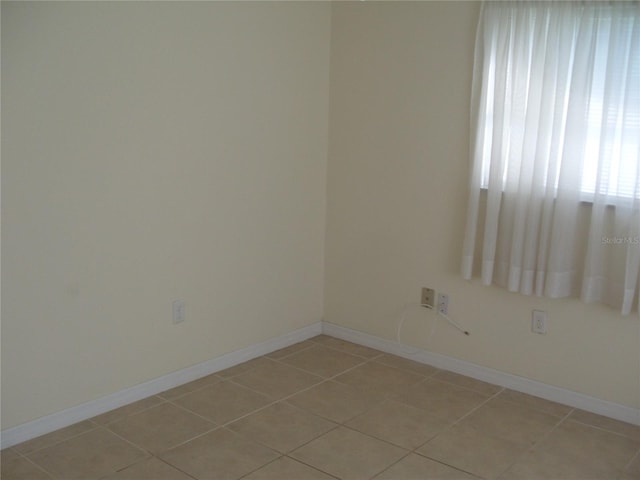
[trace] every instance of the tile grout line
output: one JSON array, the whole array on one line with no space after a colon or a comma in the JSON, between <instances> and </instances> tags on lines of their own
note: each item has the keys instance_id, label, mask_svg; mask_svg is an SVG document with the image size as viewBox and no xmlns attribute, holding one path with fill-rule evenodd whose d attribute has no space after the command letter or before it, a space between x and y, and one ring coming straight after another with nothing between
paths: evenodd
<instances>
[{"instance_id":1,"label":"tile grout line","mask_svg":"<svg viewBox=\"0 0 640 480\"><path fill-rule=\"evenodd\" d=\"M102 429L129 444L142 452L146 455L146 458L148 458L156 456L154 452L152 452L141 446L134 443L130 440L111 430L105 427L101 427ZM143 458L139 460L143 460Z\"/></svg>"},{"instance_id":2,"label":"tile grout line","mask_svg":"<svg viewBox=\"0 0 640 480\"><path fill-rule=\"evenodd\" d=\"M189 477L195 480L199 480L197 478L181 469L181 468L170 463L161 458L161 457L154 455L153 459L154 458L163 463L171 467L172 468L177 470Z\"/></svg>"},{"instance_id":3,"label":"tile grout line","mask_svg":"<svg viewBox=\"0 0 640 480\"><path fill-rule=\"evenodd\" d=\"M227 378L221 377L215 372L210 375L215 375L220 381L207 384L171 399L162 396L162 392L156 395L161 401L156 404L103 425L95 422L90 419L85 420L91 423L93 427L83 432L63 439L35 450L27 454L23 454L14 450L18 455L25 458L47 474L54 475L26 456L47 448L55 446L94 430L101 429L113 435L145 454L145 456L139 460L144 461L150 458L157 458L165 463L160 455L212 432L220 428L224 428L238 435L242 435L228 428L229 425L244 418L267 408L279 402L283 402L296 395L335 378L340 375L361 366L382 355L382 353L369 359L356 355L362 361L356 365L327 378L317 375L321 380L309 386L278 399L276 399L261 407L241 416L227 422L223 424L219 424L204 416L190 410L174 402L174 400L217 384L226 381L255 393L269 397L270 396L251 388L233 381L234 378L252 371L257 367L251 368L246 372ZM109 426L126 418L140 414L164 404L169 404L181 410L194 415L211 424L212 428L201 433L160 452L152 452L142 447L123 437L109 428ZM260 356L269 360L295 369L308 374L315 375L311 372L282 362L278 359L274 359L264 356ZM325 418L301 408L291 405L292 407L331 422L335 424L335 427L319 436L339 427L341 424ZM135 462L122 468L121 470L129 467L140 462ZM279 454L282 453L270 447L264 446ZM314 346L310 346L292 354L298 353ZM336 351L342 351L337 349L329 347L324 347ZM251 439L252 441L262 445L261 443ZM314 440L319 437L315 437L308 442ZM197 381L200 379L196 379L192 381ZM322 345L316 342L317 345Z\"/></svg>"},{"instance_id":4,"label":"tile grout line","mask_svg":"<svg viewBox=\"0 0 640 480\"><path fill-rule=\"evenodd\" d=\"M281 455L270 461L240 476L237 480L241 480L251 475L255 472L274 463L275 462L287 456L285 454L281 454Z\"/></svg>"},{"instance_id":5,"label":"tile grout line","mask_svg":"<svg viewBox=\"0 0 640 480\"><path fill-rule=\"evenodd\" d=\"M170 389L164 391L154 395L165 401L170 401L201 390L215 384L226 380L222 377L214 373L199 378ZM163 396L164 393L172 390L180 388L191 383L199 381L210 376L214 376L219 380L216 382L212 382L205 384L190 391L188 391L174 397L170 398Z\"/></svg>"},{"instance_id":6,"label":"tile grout line","mask_svg":"<svg viewBox=\"0 0 640 480\"><path fill-rule=\"evenodd\" d=\"M128 441L137 448L154 456L160 458L159 455L204 436L220 428L224 428L238 435L245 436L227 427L232 424L280 402L285 402L291 398L299 394L309 390L327 381L335 381L336 378L346 373L362 366L368 363L375 362L377 358L381 357L385 352L383 352L371 358L357 357L363 360L358 364L341 371L330 377L322 377L306 370L283 362L278 359L274 359L263 356L269 360L290 367L307 374L315 375L322 380L283 397L274 400L256 409L222 424L215 422L210 419L176 403L173 401L185 396L226 381L240 387L267 397L271 396L247 386L234 381L235 378L255 370L258 366L251 368L247 371L231 377L225 378L217 375L220 381L206 385L172 399L168 399L160 394L156 395L165 401L131 415L137 414L155 407L163 403L167 403L196 416L212 424L214 427L208 430L177 444L166 450L156 454L145 449ZM297 449L323 435L341 426L369 437L387 443L392 446L405 449L403 447L399 447L394 444L348 427L345 422L336 422L316 414L303 408L298 407L287 402L287 404L306 413L334 423L336 426L328 431L313 438L295 448ZM417 385L431 378L439 372L439 370L434 371L428 376L400 368L376 362L377 363L396 370L409 372L424 377L413 385ZM283 357L283 359L296 354L314 346L310 346L299 351ZM328 347L324 347L332 350L350 354L350 353L339 349ZM388 395L384 395L381 402L376 402L376 405L383 402L388 399ZM104 428L122 438L105 425ZM361 412L362 415L376 406L372 405L365 412ZM282 453L265 445L264 446L277 453ZM260 442L250 439L250 440L262 445ZM408 450L408 455L413 450ZM443 383L449 383L439 380L437 380ZM342 385L350 386L339 382ZM323 345L316 342L319 345Z\"/></svg>"},{"instance_id":7,"label":"tile grout line","mask_svg":"<svg viewBox=\"0 0 640 480\"><path fill-rule=\"evenodd\" d=\"M47 470L42 466L31 459L29 457L20 455L20 459L23 459L35 467L39 470L43 472L48 476L53 479L57 478L56 477L53 473Z\"/></svg>"},{"instance_id":8,"label":"tile grout line","mask_svg":"<svg viewBox=\"0 0 640 480\"><path fill-rule=\"evenodd\" d=\"M490 396L456 420L450 423L440 432L428 440L423 443L412 450L412 452L435 461L439 461L420 453L417 450L423 447L428 443L434 440L438 437L444 433L449 431L459 424L463 420L481 408L494 398L497 398L504 389L503 387L502 389ZM454 467L453 465L449 465L440 461L439 462L454 468L461 469L458 467ZM477 393L481 392L474 391L473 391ZM449 383L447 382L441 382L444 383Z\"/></svg>"},{"instance_id":9,"label":"tile grout line","mask_svg":"<svg viewBox=\"0 0 640 480\"><path fill-rule=\"evenodd\" d=\"M492 400L498 397L504 390L502 387L499 391L490 396L484 401L456 420L452 425L456 425L458 424L469 416L474 413L482 407L484 406Z\"/></svg>"},{"instance_id":10,"label":"tile grout line","mask_svg":"<svg viewBox=\"0 0 640 480\"><path fill-rule=\"evenodd\" d=\"M184 441L158 452L153 452L129 440L118 433L110 429L108 425L113 425L116 421L100 427L154 458L163 459L159 456L170 450L209 433L219 428L217 423L203 416L189 410L165 398L164 401L143 410L119 419L118 421L125 420L126 418L141 414L147 411L165 404L169 404L185 412L196 416L210 424L212 427L201 433ZM151 457L140 459L141 462ZM127 468L134 464L132 464L122 468Z\"/></svg>"},{"instance_id":11,"label":"tile grout line","mask_svg":"<svg viewBox=\"0 0 640 480\"><path fill-rule=\"evenodd\" d=\"M568 419L575 409L572 408L569 412L567 412L564 416L558 417L559 419L553 427L549 431L542 435L527 448L524 452L517 456L515 460L508 465L500 474L501 476L508 471L517 463L526 456L535 451L537 447L551 435L555 431Z\"/></svg>"},{"instance_id":12,"label":"tile grout line","mask_svg":"<svg viewBox=\"0 0 640 480\"><path fill-rule=\"evenodd\" d=\"M480 476L468 471L464 470L460 467L448 464L440 460L428 457L415 451L415 449L410 451L403 457L397 461L393 463L377 474L378 475L386 471L393 466L412 454L420 456L420 457L439 464L451 469L452 469L479 480L487 480Z\"/></svg>"},{"instance_id":13,"label":"tile grout line","mask_svg":"<svg viewBox=\"0 0 640 480\"><path fill-rule=\"evenodd\" d=\"M412 453L412 450L401 447L386 440L379 438L367 433L359 431L345 424L336 424L336 426L330 430L298 446L294 449L286 454L286 457L317 439L327 434L340 428L344 428L356 433L370 438L379 442L385 443L392 447L403 450L406 452L401 458L391 464L393 465ZM304 464L328 474L333 477L338 478L332 474L312 465L308 464L302 460L295 457L289 457ZM386 468L374 474L374 477L386 470Z\"/></svg>"},{"instance_id":14,"label":"tile grout line","mask_svg":"<svg viewBox=\"0 0 640 480\"><path fill-rule=\"evenodd\" d=\"M322 379L322 380L313 384L303 388L283 397L276 399L268 405L266 405L255 410L234 420L227 422L224 426L229 424L246 416L266 408L271 405L281 401L285 401L299 394L312 389L323 383L330 381L335 381L335 378L368 363L368 359L358 364L348 368L330 377L323 377L316 375L318 377ZM235 382L232 377L229 381L230 381L234 384L250 390L256 393L269 397L269 395L242 384ZM315 375L312 372L280 362L284 365L289 366L305 373ZM342 385L346 385L339 382ZM320 416L315 414L313 415Z\"/></svg>"},{"instance_id":15,"label":"tile grout line","mask_svg":"<svg viewBox=\"0 0 640 480\"><path fill-rule=\"evenodd\" d=\"M47 448L57 446L65 441L77 438L85 434L98 430L102 430L109 434L111 434L138 450L144 455L135 461L125 466L120 470L124 469L155 456L153 453L148 451L140 446L133 443L125 438L101 425L97 425L96 428L91 429L62 441L49 446L42 448L36 451L41 451ZM48 470L30 458L26 457L32 463L36 465L54 479L62 479L52 472ZM104 474L107 475L111 475L118 472L118 470Z\"/></svg>"},{"instance_id":16,"label":"tile grout line","mask_svg":"<svg viewBox=\"0 0 640 480\"><path fill-rule=\"evenodd\" d=\"M281 454L281 455L270 461L240 476L237 480L241 480L246 478L248 476L261 469L262 468L272 464L277 461L284 457L286 455Z\"/></svg>"},{"instance_id":17,"label":"tile grout line","mask_svg":"<svg viewBox=\"0 0 640 480\"><path fill-rule=\"evenodd\" d=\"M245 434L235 431L227 426L259 411L269 408L267 406L242 417L231 421L224 425L223 428L226 428L232 432L252 442L256 443L276 452L283 456L287 456L294 451L322 436L338 428L342 425L324 418L313 413L287 403L285 404L304 413L321 419L332 424L331 428L316 435L315 435L310 439L297 446L290 450L285 452L281 452L273 447L251 437L251 438ZM269 405L273 405L281 402L276 402Z\"/></svg>"},{"instance_id":18,"label":"tile grout line","mask_svg":"<svg viewBox=\"0 0 640 480\"><path fill-rule=\"evenodd\" d=\"M229 425L233 423L265 409L280 402L284 401L300 392L310 389L324 382L325 380L316 383L302 390L293 393L285 397L274 399L269 395L233 381L233 376L228 379L223 380L241 388L243 388L251 392L259 394L273 400L264 405L235 418L224 423L217 423L208 418L170 400L167 400L167 402L187 412L195 415L215 425L213 429L207 431L190 438L171 447L168 451L178 447L203 436L217 429L224 428L236 434L240 434L228 428ZM278 453L282 453L270 447L266 447ZM190 392L184 395L186 395L194 392ZM301 409L292 405L295 408Z\"/></svg>"},{"instance_id":19,"label":"tile grout line","mask_svg":"<svg viewBox=\"0 0 640 480\"><path fill-rule=\"evenodd\" d=\"M196 416L204 420L208 423L213 424L214 428L208 430L205 433L209 432L217 428L218 424L210 419L189 410L167 399L166 401L159 404L151 407L143 411L127 416L130 417L147 412L147 411L165 404L169 404L185 412ZM103 426L105 429L119 436L121 436L109 428L109 425L112 425L117 422L113 422L108 425ZM117 421L125 420L127 417L124 418ZM148 451L144 447L143 450ZM141 446L137 448L142 448Z\"/></svg>"},{"instance_id":20,"label":"tile grout line","mask_svg":"<svg viewBox=\"0 0 640 480\"><path fill-rule=\"evenodd\" d=\"M228 428L228 425L255 413L263 410L279 402L287 399L302 391L312 388L326 381L325 379L301 390L279 399L274 399L269 395L233 381L233 378L252 371L258 367L254 367L245 372L226 379L222 377L221 381L207 385L193 391L188 392L173 399L165 399L165 402L170 404L184 411L194 415L212 424L213 428L192 437L184 441L174 445L170 448L160 453L164 453L197 439L214 431L220 428L224 428L236 434L241 435ZM269 403L231 420L220 424L179 404L175 403L175 400L222 382L229 382L236 386L272 399ZM271 450L280 453L272 448L268 447ZM270 360L279 363L277 360L269 359ZM300 370L306 373L308 371Z\"/></svg>"},{"instance_id":21,"label":"tile grout line","mask_svg":"<svg viewBox=\"0 0 640 480\"><path fill-rule=\"evenodd\" d=\"M302 372L316 376L321 378L325 380L335 379L334 378L353 369L362 366L370 361L361 357L357 357L363 361L353 366L330 377L326 377L294 365L291 365L279 360L274 360L282 365L293 368ZM344 351L340 353L345 353Z\"/></svg>"},{"instance_id":22,"label":"tile grout line","mask_svg":"<svg viewBox=\"0 0 640 480\"><path fill-rule=\"evenodd\" d=\"M640 446L637 453L631 457L631 458L627 463L622 470L623 474L628 472L629 468L633 463L636 459L637 460L640 462Z\"/></svg>"},{"instance_id":23,"label":"tile grout line","mask_svg":"<svg viewBox=\"0 0 640 480\"><path fill-rule=\"evenodd\" d=\"M460 471L472 476L480 479L481 477L469 471L461 469L459 466L451 465L441 460L435 459L419 452L418 450L444 433L449 432L463 420L481 408L489 402L499 396L505 389L503 386L500 390L488 397L482 402L462 416L448 425L440 432L433 437L423 443L412 450L411 452L417 455L442 464ZM477 393L482 393L475 390L469 389L456 384L451 384ZM451 383L438 380L442 383ZM504 473L505 470L499 474ZM511 466L510 464L507 469Z\"/></svg>"},{"instance_id":24,"label":"tile grout line","mask_svg":"<svg viewBox=\"0 0 640 480\"><path fill-rule=\"evenodd\" d=\"M543 414L562 419L568 414L570 414L575 408L561 404L559 404L568 408L568 412L563 414L553 413L549 411L542 408L538 407L531 406L508 398L502 398L501 400L510 404L518 406ZM511 390L505 387L500 393L502 394ZM557 402L548 401L552 403L556 403ZM536 398L542 398L540 397L533 397Z\"/></svg>"},{"instance_id":25,"label":"tile grout line","mask_svg":"<svg viewBox=\"0 0 640 480\"><path fill-rule=\"evenodd\" d=\"M138 460L115 471L116 474L132 467L154 459L159 461L184 474L190 478L195 480L199 480L197 478L184 471L178 467L166 461L159 456L151 452L146 451L149 455ZM100 476L100 480L106 480L112 477L114 473L113 472L101 477Z\"/></svg>"},{"instance_id":26,"label":"tile grout line","mask_svg":"<svg viewBox=\"0 0 640 480\"><path fill-rule=\"evenodd\" d=\"M369 350L380 352L378 354L372 357L367 357L351 352L346 349L341 348L337 346L331 346L313 339L314 337L309 340L315 343L320 346L345 353L351 354L367 360L371 360L379 357L385 354L383 351L369 347L345 340L340 339L323 334L327 337L335 339L349 344L354 345L365 348Z\"/></svg>"},{"instance_id":27,"label":"tile grout line","mask_svg":"<svg viewBox=\"0 0 640 480\"><path fill-rule=\"evenodd\" d=\"M574 419L566 419L569 421L601 431L629 439L635 442L640 448L640 426L638 426L639 433L638 438L634 438L622 433L615 431L596 425L591 424L586 422ZM573 408L572 412L579 409Z\"/></svg>"},{"instance_id":28,"label":"tile grout line","mask_svg":"<svg viewBox=\"0 0 640 480\"><path fill-rule=\"evenodd\" d=\"M386 471L398 463L402 461L407 458L407 457L413 453L413 451L408 451L406 454L399 459L394 462L393 462L382 470L373 476L372 479L375 479L376 476L378 476Z\"/></svg>"},{"instance_id":29,"label":"tile grout line","mask_svg":"<svg viewBox=\"0 0 640 480\"><path fill-rule=\"evenodd\" d=\"M291 398L299 394L309 390L319 385L328 381L335 381L335 378L368 363L372 362L384 354L382 351L380 354L368 359L360 357L363 361L330 377L323 377L316 375L322 380L297 391L268 403L263 406L249 412L241 416L222 424L218 424L203 416L186 408L176 404L171 400L166 399L165 401L181 409L198 416L203 419L213 423L216 427L193 437L171 447L168 451L178 447L205 435L219 428L225 428L234 433L244 437L245 436L227 427L228 426L249 416L259 412L279 402L285 402ZM303 408L298 407L287 402L287 404L310 415L318 417L335 424L335 427L323 433L296 447L294 450L299 448L327 433L341 426L342 426L356 432L357 431L345 425L346 422L336 422L316 414ZM264 393L247 386L238 383L233 380L234 378L252 371L259 367L254 367L247 371L235 376L224 379L221 381L227 381L235 385L246 389L255 393L269 397L269 396ZM276 359L269 358L269 360L288 366L305 373L314 375L313 373L291 365L289 365ZM382 441L397 448L397 445L391 443L363 433L361 432L357 432L366 435L379 441ZM423 377L416 385L430 378L415 372L410 372ZM264 446L277 453L281 453L253 439L249 440ZM406 371L406 370L384 365L397 370ZM388 398L385 394L383 401L375 403L381 403ZM175 399L179 398L194 392L189 392ZM366 411L371 410L375 406L371 406ZM411 453L410 449L407 453ZM343 385L348 385L337 382ZM432 374L438 373L436 371ZM307 350L305 349L301 350L302 351ZM331 350L337 350L336 348ZM344 351L338 350L344 353ZM214 384L210 385L211 386L216 385ZM294 354L299 352L294 352ZM403 447L398 447L405 449Z\"/></svg>"},{"instance_id":30,"label":"tile grout line","mask_svg":"<svg viewBox=\"0 0 640 480\"><path fill-rule=\"evenodd\" d=\"M93 426L82 432L75 434L69 436L57 441L55 441L42 447L37 448L27 453L21 453L14 448L20 445L20 444L15 445L9 448L14 450L13 451L21 456L26 458L30 455L48 448L56 446L69 440L71 440L102 427L101 425L97 424L89 419L81 421L77 423L87 422L91 423ZM41 437L39 437L34 438L23 443L26 443L37 439ZM54 431L49 433L49 434L54 433L59 430L54 430ZM64 429L69 427L63 427ZM42 436L49 435L46 434ZM70 427L74 425L70 425Z\"/></svg>"},{"instance_id":31,"label":"tile grout line","mask_svg":"<svg viewBox=\"0 0 640 480\"><path fill-rule=\"evenodd\" d=\"M322 473L330 477L338 480L342 480L341 478L334 475L321 469L318 467L311 465L300 459L295 458L287 454L284 457L296 462L298 462L304 465Z\"/></svg>"},{"instance_id":32,"label":"tile grout line","mask_svg":"<svg viewBox=\"0 0 640 480\"><path fill-rule=\"evenodd\" d=\"M305 341L308 341L314 343L312 344L304 347L291 353L285 355L281 357L276 358L269 356L274 353L278 351L278 350L275 351L268 354L264 355L263 356L275 361L288 358L289 357L298 353L304 352L305 351L315 346L319 345L318 343L314 342L310 339L309 339ZM290 346L297 345L295 344L294 344ZM291 348L289 347L283 347L286 348Z\"/></svg>"},{"instance_id":33,"label":"tile grout line","mask_svg":"<svg viewBox=\"0 0 640 480\"><path fill-rule=\"evenodd\" d=\"M119 422L129 417L139 414L143 413L151 409L159 406L165 403L167 403L167 399L161 397L157 397L161 400L158 403L145 407L140 410L130 414L125 415L122 417L112 421L102 424L100 424L92 420L97 426L107 428L115 423ZM118 408L124 408L132 404L128 404ZM154 396L144 398L143 400L150 398ZM118 409L115 409L111 411L114 411ZM110 411L104 413L110 413ZM136 403L135 401L131 403Z\"/></svg>"},{"instance_id":34,"label":"tile grout line","mask_svg":"<svg viewBox=\"0 0 640 480\"><path fill-rule=\"evenodd\" d=\"M332 478L334 478L338 480L342 480L341 478L324 470L320 468L310 464L305 461L304 460L293 457L288 454L286 454L282 456L293 461L300 463L304 465L320 472ZM311 442L307 442L304 444L297 448L299 448Z\"/></svg>"},{"instance_id":35,"label":"tile grout line","mask_svg":"<svg viewBox=\"0 0 640 480\"><path fill-rule=\"evenodd\" d=\"M148 406L134 413L126 415L119 419L103 424L98 423L93 420L95 417L90 418L64 428L68 428L79 423L88 422L93 426L82 432L70 436L35 449L26 453L20 452L15 448L22 444L18 444L9 448L19 455L26 458L30 455L48 448L56 446L100 428L113 433L109 427L111 425L126 418L146 411L167 402L167 400L161 397L158 397L161 401L156 404ZM35 438L22 443L26 443L37 439L41 437L34 437ZM123 408L132 404L128 404L117 408ZM48 434L54 433L59 430L52 431ZM115 409L104 413L108 413L118 409ZM145 398L150 398L158 395L154 395Z\"/></svg>"}]
</instances>

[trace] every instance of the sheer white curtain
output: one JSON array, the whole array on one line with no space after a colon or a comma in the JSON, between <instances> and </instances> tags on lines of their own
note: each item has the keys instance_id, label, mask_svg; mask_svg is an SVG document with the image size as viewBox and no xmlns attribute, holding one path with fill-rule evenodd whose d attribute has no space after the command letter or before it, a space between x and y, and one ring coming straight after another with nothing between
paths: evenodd
<instances>
[{"instance_id":1,"label":"sheer white curtain","mask_svg":"<svg viewBox=\"0 0 640 480\"><path fill-rule=\"evenodd\" d=\"M477 31L472 100L472 176L462 267L465 279L479 273L483 283L503 285L510 291L554 297L579 296L585 301L609 303L629 314L637 301L640 258L640 2L528 2L484 2Z\"/></svg>"}]
</instances>

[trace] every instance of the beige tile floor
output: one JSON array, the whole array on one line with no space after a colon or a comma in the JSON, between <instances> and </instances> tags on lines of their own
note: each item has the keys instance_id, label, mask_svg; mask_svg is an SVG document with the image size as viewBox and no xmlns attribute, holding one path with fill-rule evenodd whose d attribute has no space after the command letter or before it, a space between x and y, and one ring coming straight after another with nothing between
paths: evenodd
<instances>
[{"instance_id":1,"label":"beige tile floor","mask_svg":"<svg viewBox=\"0 0 640 480\"><path fill-rule=\"evenodd\" d=\"M303 480L308 479L374 479L378 480L467 479L640 480L640 427L585 412L333 338L320 336L2 451L1 480L28 479L186 480L191 479Z\"/></svg>"}]
</instances>

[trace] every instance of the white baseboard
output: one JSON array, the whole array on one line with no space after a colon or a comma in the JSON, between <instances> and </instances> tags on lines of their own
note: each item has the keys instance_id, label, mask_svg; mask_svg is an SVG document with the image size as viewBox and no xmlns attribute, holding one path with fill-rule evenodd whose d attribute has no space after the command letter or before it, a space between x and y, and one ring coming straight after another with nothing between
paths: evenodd
<instances>
[{"instance_id":1,"label":"white baseboard","mask_svg":"<svg viewBox=\"0 0 640 480\"><path fill-rule=\"evenodd\" d=\"M212 359L134 386L77 406L66 409L2 431L0 435L0 448L4 449L39 436L73 424L178 386L227 368L299 342L320 334L322 330L322 322L318 322L286 334Z\"/></svg>"},{"instance_id":2,"label":"white baseboard","mask_svg":"<svg viewBox=\"0 0 640 480\"><path fill-rule=\"evenodd\" d=\"M404 347L393 341L380 338L369 334L326 322L322 322L322 330L325 334L355 343L373 348L438 368L455 372L483 381L528 394L636 425L640 425L640 408L629 407L523 377L503 372L444 355L410 347ZM413 353L406 353L409 349Z\"/></svg>"}]
</instances>

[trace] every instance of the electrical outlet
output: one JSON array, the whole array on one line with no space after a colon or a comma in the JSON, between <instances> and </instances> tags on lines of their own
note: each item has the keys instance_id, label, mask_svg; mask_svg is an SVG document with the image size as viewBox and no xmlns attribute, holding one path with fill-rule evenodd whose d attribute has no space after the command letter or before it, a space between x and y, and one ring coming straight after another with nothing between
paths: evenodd
<instances>
[{"instance_id":1,"label":"electrical outlet","mask_svg":"<svg viewBox=\"0 0 640 480\"><path fill-rule=\"evenodd\" d=\"M446 315L448 314L449 296L448 294L440 293L438 295L438 312L441 314Z\"/></svg>"},{"instance_id":2,"label":"electrical outlet","mask_svg":"<svg viewBox=\"0 0 640 480\"><path fill-rule=\"evenodd\" d=\"M547 334L547 316L546 312L539 310L532 310L532 332L539 334Z\"/></svg>"},{"instance_id":3,"label":"electrical outlet","mask_svg":"<svg viewBox=\"0 0 640 480\"><path fill-rule=\"evenodd\" d=\"M426 306L432 308L434 307L435 295L435 290L434 290L430 288L423 287L422 289L421 298L421 305Z\"/></svg>"},{"instance_id":4,"label":"electrical outlet","mask_svg":"<svg viewBox=\"0 0 640 480\"><path fill-rule=\"evenodd\" d=\"M176 300L172 302L173 323L175 324L183 322L185 319L185 300Z\"/></svg>"}]
</instances>

